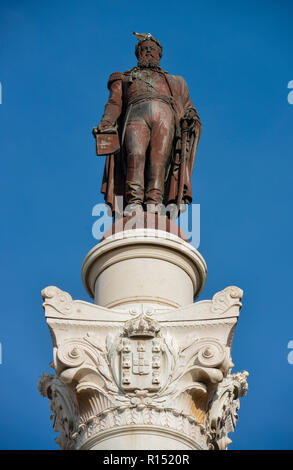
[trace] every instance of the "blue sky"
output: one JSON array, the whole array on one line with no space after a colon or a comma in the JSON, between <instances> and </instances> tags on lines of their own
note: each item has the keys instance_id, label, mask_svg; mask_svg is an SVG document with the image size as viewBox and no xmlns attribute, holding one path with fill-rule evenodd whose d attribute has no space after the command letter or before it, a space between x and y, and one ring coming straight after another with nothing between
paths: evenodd
<instances>
[{"instance_id":1,"label":"blue sky","mask_svg":"<svg viewBox=\"0 0 293 470\"><path fill-rule=\"evenodd\" d=\"M41 289L50 284L70 292L75 299L89 300L81 282L80 269L85 254L96 242L92 235L92 207L103 200L100 191L104 157L96 157L91 130L100 120L108 93L106 83L109 73L126 70L135 64L133 31L150 32L162 42L164 49L162 65L168 72L185 76L203 126L192 183L195 202L201 205L201 241L199 249L208 264L207 284L199 299L207 299L228 285L237 285L244 290L243 307L234 340L232 355L236 371L249 370L249 394L242 399L239 419L230 449L293 449L293 410L292 405L293 365L288 363L288 343L293 337L291 290L292 286L292 233L293 171L292 146L293 106L288 103L288 82L293 79L293 5L291 1L251 0L243 1L187 0L183 2L168 0L141 2L114 0L0 1L1 66L2 102L0 106L1 198L2 228L0 232L1 262L1 296L0 341L2 345L2 363L0 367L0 449L57 449L49 416L49 403L37 391L38 375L50 370L49 363L52 359L51 341L41 305Z\"/></svg>"}]
</instances>

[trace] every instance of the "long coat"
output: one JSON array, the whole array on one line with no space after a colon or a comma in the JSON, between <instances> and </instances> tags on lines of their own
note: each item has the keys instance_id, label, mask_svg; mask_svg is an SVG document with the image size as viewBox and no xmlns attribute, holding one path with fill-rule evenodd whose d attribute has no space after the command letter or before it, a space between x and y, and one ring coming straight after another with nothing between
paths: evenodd
<instances>
[{"instance_id":1,"label":"long coat","mask_svg":"<svg viewBox=\"0 0 293 470\"><path fill-rule=\"evenodd\" d=\"M173 203L177 204L190 204L192 200L191 177L194 164L196 151L201 131L201 125L200 120L193 104L189 96L189 92L188 87L183 77L168 74L164 72L173 100L173 107L175 114L176 130L172 149L171 162L166 174L165 182L164 203L166 205ZM118 152L107 156L106 159L102 184L101 191L104 195L106 204L110 206L113 212L121 212L122 207L117 204L117 196L123 196L124 206L125 208L125 192L126 162L123 153L123 144ZM196 118L194 125L188 130L188 143L186 151L183 180L183 198L178 202L178 194L180 175L180 171L182 171L182 134L181 129L182 119L190 109L194 110ZM118 132L121 140L125 122L126 110L124 104L122 95L122 101L121 106L122 112L117 122L118 126ZM111 89L112 84L119 80L125 81L131 71L123 73L116 72L109 77L108 88Z\"/></svg>"}]
</instances>

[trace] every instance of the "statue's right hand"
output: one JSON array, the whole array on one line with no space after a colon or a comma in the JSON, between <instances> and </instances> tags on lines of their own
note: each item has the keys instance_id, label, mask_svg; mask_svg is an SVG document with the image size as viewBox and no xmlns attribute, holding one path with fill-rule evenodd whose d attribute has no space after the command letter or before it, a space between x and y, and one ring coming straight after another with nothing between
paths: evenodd
<instances>
[{"instance_id":1,"label":"statue's right hand","mask_svg":"<svg viewBox=\"0 0 293 470\"><path fill-rule=\"evenodd\" d=\"M100 124L92 129L92 133L95 138L99 133L106 133L110 131L111 133L113 127L111 123L105 122L101 122Z\"/></svg>"},{"instance_id":2,"label":"statue's right hand","mask_svg":"<svg viewBox=\"0 0 293 470\"><path fill-rule=\"evenodd\" d=\"M116 133L117 129L117 127L111 123L107 121L101 121L99 125L97 127L98 133L110 133L108 134Z\"/></svg>"},{"instance_id":3,"label":"statue's right hand","mask_svg":"<svg viewBox=\"0 0 293 470\"><path fill-rule=\"evenodd\" d=\"M92 133L95 138L98 134L102 133L106 134L107 133L112 134L117 132L117 130L116 126L113 126L113 124L109 122L105 121L103 123L103 120L100 124L92 129Z\"/></svg>"}]
</instances>

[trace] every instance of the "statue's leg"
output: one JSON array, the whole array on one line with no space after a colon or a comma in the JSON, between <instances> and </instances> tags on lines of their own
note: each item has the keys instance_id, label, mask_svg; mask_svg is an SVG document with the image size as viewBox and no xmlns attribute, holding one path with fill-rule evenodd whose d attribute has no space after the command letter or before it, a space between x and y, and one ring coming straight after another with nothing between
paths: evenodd
<instances>
[{"instance_id":1,"label":"statue's leg","mask_svg":"<svg viewBox=\"0 0 293 470\"><path fill-rule=\"evenodd\" d=\"M156 101L152 103L152 127L150 141L150 152L147 178L146 193L146 204L152 204L156 205L162 203L164 195L164 183L166 171L169 163L174 135L174 116L172 111L167 104Z\"/></svg>"},{"instance_id":2,"label":"statue's leg","mask_svg":"<svg viewBox=\"0 0 293 470\"><path fill-rule=\"evenodd\" d=\"M146 153L149 144L150 134L149 127L143 119L138 119L132 120L130 119L127 125L125 135L125 149L127 164L127 171L125 195L126 195L126 204L143 204L144 198L144 176Z\"/></svg>"}]
</instances>

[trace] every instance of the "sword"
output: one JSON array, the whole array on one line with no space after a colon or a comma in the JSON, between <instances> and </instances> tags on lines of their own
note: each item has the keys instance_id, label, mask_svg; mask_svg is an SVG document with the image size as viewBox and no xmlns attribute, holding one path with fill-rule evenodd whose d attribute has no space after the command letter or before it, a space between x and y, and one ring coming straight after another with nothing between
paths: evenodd
<instances>
[{"instance_id":1,"label":"sword","mask_svg":"<svg viewBox=\"0 0 293 470\"><path fill-rule=\"evenodd\" d=\"M179 180L178 192L177 199L177 203L178 211L180 210L180 206L182 201L184 189L184 179L185 175L186 159L186 151L189 127L188 126L187 120L184 119L182 122L181 131L182 138L181 145L180 171Z\"/></svg>"},{"instance_id":2,"label":"sword","mask_svg":"<svg viewBox=\"0 0 293 470\"><path fill-rule=\"evenodd\" d=\"M132 109L132 105L131 103L128 107L125 118L123 126L122 136L121 137L121 149L123 146L125 135L126 128L128 121L131 109Z\"/></svg>"}]
</instances>

